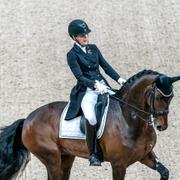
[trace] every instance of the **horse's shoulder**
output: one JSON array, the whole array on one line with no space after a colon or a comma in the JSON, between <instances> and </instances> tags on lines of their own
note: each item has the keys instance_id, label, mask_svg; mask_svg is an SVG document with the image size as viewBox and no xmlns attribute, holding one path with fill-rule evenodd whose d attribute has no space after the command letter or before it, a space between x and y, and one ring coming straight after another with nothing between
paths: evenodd
<instances>
[{"instance_id":1,"label":"horse's shoulder","mask_svg":"<svg viewBox=\"0 0 180 180\"><path fill-rule=\"evenodd\" d=\"M114 117L114 116L119 117L121 116L121 107L119 102L115 99L111 97L110 98L108 112L108 118L110 118L110 119Z\"/></svg>"}]
</instances>

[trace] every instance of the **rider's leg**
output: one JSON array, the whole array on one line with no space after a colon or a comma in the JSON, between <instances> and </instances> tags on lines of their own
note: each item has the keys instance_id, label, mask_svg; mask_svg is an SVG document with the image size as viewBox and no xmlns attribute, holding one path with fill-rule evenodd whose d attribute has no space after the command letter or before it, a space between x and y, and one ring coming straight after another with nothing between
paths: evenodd
<instances>
[{"instance_id":1,"label":"rider's leg","mask_svg":"<svg viewBox=\"0 0 180 180\"><path fill-rule=\"evenodd\" d=\"M96 125L97 121L95 111L95 109L94 109L97 102L98 94L92 90L88 89L87 90L82 100L81 104L81 108L83 112L85 117L89 122L92 125Z\"/></svg>"},{"instance_id":2,"label":"rider's leg","mask_svg":"<svg viewBox=\"0 0 180 180\"><path fill-rule=\"evenodd\" d=\"M97 130L96 127L97 121L94 108L97 101L98 94L89 89L86 92L86 93L83 98L81 105L82 110L87 121L86 122L86 140L90 155L89 162L90 160L90 165L98 166L102 164L101 163L99 159L97 149L97 145L96 140L97 142L96 135Z\"/></svg>"},{"instance_id":3,"label":"rider's leg","mask_svg":"<svg viewBox=\"0 0 180 180\"><path fill-rule=\"evenodd\" d=\"M96 134L97 130L96 132L96 125L94 125L94 126L90 124L88 120L86 120L86 140L89 151L90 156L89 161L91 166L100 166L101 164L101 162L99 158L99 154L97 146L97 142L95 141L97 141Z\"/></svg>"}]
</instances>

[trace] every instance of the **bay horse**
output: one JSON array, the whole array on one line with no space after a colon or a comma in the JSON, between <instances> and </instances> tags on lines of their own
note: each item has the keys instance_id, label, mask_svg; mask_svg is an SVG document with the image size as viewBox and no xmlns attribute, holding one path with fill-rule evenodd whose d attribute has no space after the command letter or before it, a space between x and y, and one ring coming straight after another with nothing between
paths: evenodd
<instances>
[{"instance_id":1,"label":"bay horse","mask_svg":"<svg viewBox=\"0 0 180 180\"><path fill-rule=\"evenodd\" d=\"M122 180L125 178L126 170L130 165L138 161L152 169L159 172L161 180L169 180L169 171L157 158L153 150L156 143L156 139L155 126L160 132L168 128L168 119L169 105L173 95L173 90L172 83L180 79L180 76L176 77L170 77L151 70L144 70L129 78L120 90L117 90L116 95L110 99L110 103L104 132L99 141L104 156L104 160L111 163L113 180ZM69 180L71 168L74 160L76 156L88 159L88 149L85 140L76 140L59 138L59 124L61 113L68 102L54 102L41 107L30 113L26 119L19 119L12 124L4 128L1 128L0 141L0 180L8 180L14 177L16 177L19 171L24 169L29 160L30 152L34 154L46 167L48 176L48 180Z\"/></svg>"}]
</instances>

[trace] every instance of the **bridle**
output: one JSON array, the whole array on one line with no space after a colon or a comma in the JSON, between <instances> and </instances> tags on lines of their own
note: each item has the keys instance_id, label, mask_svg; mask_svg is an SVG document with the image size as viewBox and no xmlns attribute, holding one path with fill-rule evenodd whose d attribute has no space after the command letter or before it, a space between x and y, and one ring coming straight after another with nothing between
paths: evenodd
<instances>
[{"instance_id":1,"label":"bridle","mask_svg":"<svg viewBox=\"0 0 180 180\"><path fill-rule=\"evenodd\" d=\"M137 111L142 113L147 116L150 116L150 118L146 119L139 115L140 114L134 113L134 116L135 118L138 117L142 120L146 122L149 125L154 126L154 119L158 117L159 116L161 116L168 115L169 111L168 109L163 110L159 111L155 109L155 95L156 91L159 91L160 92L162 96L167 97L168 97L172 96L173 92L172 92L168 95L166 95L163 93L162 92L156 85L156 83L153 83L152 85L152 89L150 95L150 110L149 112L139 108L129 103L128 103L121 98L118 97L114 95L111 95L111 97L112 97L118 101L123 104L125 104L131 108Z\"/></svg>"},{"instance_id":2,"label":"bridle","mask_svg":"<svg viewBox=\"0 0 180 180\"><path fill-rule=\"evenodd\" d=\"M169 95L166 95L163 93L162 92L159 88L158 89L155 83L153 83L152 88L150 102L150 108L151 106L150 111L151 115L152 113L153 118L158 117L156 116L161 116L168 115L169 111L168 109L163 110L159 111L155 110L155 105L154 107L155 102L154 104L155 98L155 94L156 90L160 92L163 97L168 97L172 96L172 92L173 93L172 91Z\"/></svg>"}]
</instances>

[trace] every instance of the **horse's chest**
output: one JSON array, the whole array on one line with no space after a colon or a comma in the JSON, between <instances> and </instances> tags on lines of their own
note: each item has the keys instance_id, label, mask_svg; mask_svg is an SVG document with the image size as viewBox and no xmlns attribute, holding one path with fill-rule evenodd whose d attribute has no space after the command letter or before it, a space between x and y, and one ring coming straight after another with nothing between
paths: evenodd
<instances>
[{"instance_id":1,"label":"horse's chest","mask_svg":"<svg viewBox=\"0 0 180 180\"><path fill-rule=\"evenodd\" d=\"M143 136L141 137L136 141L134 143L134 147L132 149L132 154L136 155L134 157L138 156L137 157L137 159L141 159L142 158L147 154L150 152L151 152L155 145L156 141L156 135L154 131L152 134L146 137L147 136Z\"/></svg>"},{"instance_id":2,"label":"horse's chest","mask_svg":"<svg viewBox=\"0 0 180 180\"><path fill-rule=\"evenodd\" d=\"M154 147L155 143L153 140L147 140L149 141L139 142L135 145L133 149L134 153L142 155L146 154L150 152L151 152Z\"/></svg>"},{"instance_id":3,"label":"horse's chest","mask_svg":"<svg viewBox=\"0 0 180 180\"><path fill-rule=\"evenodd\" d=\"M151 152L155 145L156 141L156 136L155 132L150 133L152 134L142 136L135 140L134 140L129 149L130 150L129 152L129 156L132 156L133 159L138 160L142 159L144 156L150 152Z\"/></svg>"}]
</instances>

